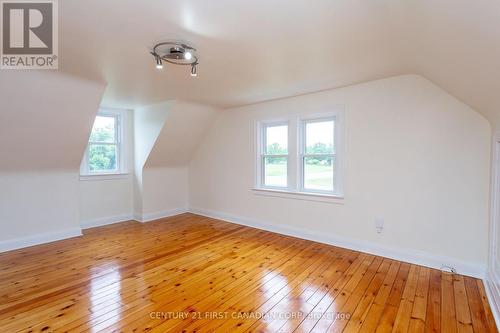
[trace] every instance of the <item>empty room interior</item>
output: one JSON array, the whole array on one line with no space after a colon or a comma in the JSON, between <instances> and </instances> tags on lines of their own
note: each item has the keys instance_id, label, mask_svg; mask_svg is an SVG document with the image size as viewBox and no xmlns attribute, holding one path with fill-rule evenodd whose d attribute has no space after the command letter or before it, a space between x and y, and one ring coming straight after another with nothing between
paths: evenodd
<instances>
[{"instance_id":1,"label":"empty room interior","mask_svg":"<svg viewBox=\"0 0 500 333\"><path fill-rule=\"evenodd\" d=\"M1 0L0 125L0 332L414 332L499 332L500 309L500 2L495 0L255 0L120 0Z\"/></svg>"}]
</instances>

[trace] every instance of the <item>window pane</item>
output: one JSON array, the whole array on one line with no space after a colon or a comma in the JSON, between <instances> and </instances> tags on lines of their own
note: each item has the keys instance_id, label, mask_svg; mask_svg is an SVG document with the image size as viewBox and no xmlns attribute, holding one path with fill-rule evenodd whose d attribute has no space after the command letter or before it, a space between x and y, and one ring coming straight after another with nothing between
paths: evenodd
<instances>
[{"instance_id":1,"label":"window pane","mask_svg":"<svg viewBox=\"0 0 500 333\"><path fill-rule=\"evenodd\" d=\"M306 139L306 154L334 154L334 123L333 119L328 121L314 122L310 122L306 123L305 133Z\"/></svg>"},{"instance_id":2,"label":"window pane","mask_svg":"<svg viewBox=\"0 0 500 333\"><path fill-rule=\"evenodd\" d=\"M334 162L332 156L324 156L320 157L304 157L304 189L327 191L333 191L334 187L333 181L334 177Z\"/></svg>"},{"instance_id":3,"label":"window pane","mask_svg":"<svg viewBox=\"0 0 500 333\"><path fill-rule=\"evenodd\" d=\"M268 154L280 155L281 154L287 154L288 152L287 146L288 146L288 125L280 125L278 126L272 126L266 127L266 140L265 138L266 145L265 149L266 149L265 153Z\"/></svg>"},{"instance_id":4,"label":"window pane","mask_svg":"<svg viewBox=\"0 0 500 333\"><path fill-rule=\"evenodd\" d=\"M106 142L111 143L115 142L115 121L116 121L115 117L97 116L94 123L90 138L90 141L95 142Z\"/></svg>"},{"instance_id":5,"label":"window pane","mask_svg":"<svg viewBox=\"0 0 500 333\"><path fill-rule=\"evenodd\" d=\"M89 154L88 158L89 170L93 172L100 171L116 171L116 146L114 145L90 144L89 149Z\"/></svg>"},{"instance_id":6,"label":"window pane","mask_svg":"<svg viewBox=\"0 0 500 333\"><path fill-rule=\"evenodd\" d=\"M265 157L264 159L265 167L264 165L265 183L266 186L270 186L287 187L287 157Z\"/></svg>"}]
</instances>

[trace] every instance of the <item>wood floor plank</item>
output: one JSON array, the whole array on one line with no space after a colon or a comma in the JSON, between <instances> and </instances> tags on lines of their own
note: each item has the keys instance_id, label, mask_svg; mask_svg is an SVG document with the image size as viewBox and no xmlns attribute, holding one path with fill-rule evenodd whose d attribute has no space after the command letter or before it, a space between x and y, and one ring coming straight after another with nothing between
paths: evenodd
<instances>
[{"instance_id":1,"label":"wood floor plank","mask_svg":"<svg viewBox=\"0 0 500 333\"><path fill-rule=\"evenodd\" d=\"M359 270L361 266L367 259L372 260L372 258L365 254L360 254L354 259L349 260L347 269L341 271L340 275L336 276L335 280L330 282L330 287L320 288L312 295L307 299L306 303L313 306L312 310L309 313L300 323L295 330L295 332L308 332L312 330L319 320L323 317L337 297L342 294L345 287L351 280L355 273Z\"/></svg>"},{"instance_id":2,"label":"wood floor plank","mask_svg":"<svg viewBox=\"0 0 500 333\"><path fill-rule=\"evenodd\" d=\"M321 319L316 324L311 332L327 332L334 323L344 322L346 318L352 315L353 308L357 304L356 300L359 300L383 261L383 259L379 257L371 257L369 261L366 261L366 264L370 263L366 268L358 272L359 274L354 274L350 281L346 285L338 297L334 300Z\"/></svg>"},{"instance_id":3,"label":"wood floor plank","mask_svg":"<svg viewBox=\"0 0 500 333\"><path fill-rule=\"evenodd\" d=\"M113 280L109 279L107 275L97 279L93 279L92 282L92 295L91 299L93 307L94 307L97 302L100 296L101 288L100 281L101 283L101 278L105 280L106 281L111 281ZM123 282L128 282L127 278L123 276L119 276L121 277L112 282L117 282L121 287L125 287ZM177 264L179 264L174 261L173 261L169 263L173 265ZM174 277L176 277L174 273L170 271L170 275ZM199 266L203 267L203 264L202 266L201 262ZM76 307L72 309L73 311L77 308ZM95 309L93 308L90 310L95 311ZM137 293L137 289L135 289L136 295ZM145 274L143 277L147 277ZM116 274L115 277L116 279Z\"/></svg>"},{"instance_id":4,"label":"wood floor plank","mask_svg":"<svg viewBox=\"0 0 500 333\"><path fill-rule=\"evenodd\" d=\"M429 288L430 278L430 269L424 267L420 267L420 271L416 289L415 294L411 317L408 330L410 332L425 332L425 324L427 309L428 302L427 301Z\"/></svg>"},{"instance_id":5,"label":"wood floor plank","mask_svg":"<svg viewBox=\"0 0 500 333\"><path fill-rule=\"evenodd\" d=\"M335 273L330 276L324 276L323 282L319 281L318 283L319 287L315 288L313 283L312 288L308 288L300 300L294 304L297 310L302 315L298 316L290 316L285 320L283 320L284 324L279 329L279 331L290 332L296 331L298 327L306 318L318 316L318 312L316 312L319 308L315 307L326 297L324 296L328 294L328 298L332 297L337 294L339 289L335 286L341 285L342 280L345 276L346 272L351 269L355 259L359 257L359 253L352 252L335 266Z\"/></svg>"},{"instance_id":6,"label":"wood floor plank","mask_svg":"<svg viewBox=\"0 0 500 333\"><path fill-rule=\"evenodd\" d=\"M266 264L257 262L258 265L252 274L245 275L246 279L240 279L233 281L219 289L216 285L210 294L210 298L200 295L187 298L186 302L179 303L174 306L168 304L162 304L161 307L166 308L170 311L188 311L194 309L199 312L211 312L211 309L216 308L223 312L225 304L231 304L234 298L242 297L246 298L253 294L278 288L283 285L280 277L290 271L296 260L302 260L305 266L308 256L311 261L317 259L311 257L311 253L304 251L291 252L287 251L288 255L281 256L275 263ZM180 327L178 324L189 325L194 319L192 321L176 320L171 320L165 323L149 323L143 327L150 328L157 326L164 331L173 327ZM197 322L203 318L196 318ZM249 260L254 260L250 257Z\"/></svg>"},{"instance_id":7,"label":"wood floor plank","mask_svg":"<svg viewBox=\"0 0 500 333\"><path fill-rule=\"evenodd\" d=\"M498 332L496 324L486 295L483 282L481 280L475 279L476 283L481 299L483 305L483 309L485 313L486 319L486 325L487 325L490 332Z\"/></svg>"},{"instance_id":8,"label":"wood floor plank","mask_svg":"<svg viewBox=\"0 0 500 333\"><path fill-rule=\"evenodd\" d=\"M393 286L385 307L383 311L378 324L375 331L378 333L392 332L398 311L401 300L401 296L405 287L408 276L410 269L410 265L406 263L402 263L395 282Z\"/></svg>"},{"instance_id":9,"label":"wood floor plank","mask_svg":"<svg viewBox=\"0 0 500 333\"><path fill-rule=\"evenodd\" d=\"M430 275L428 296L428 300L426 316L425 325L425 331L431 333L441 333L441 279L440 272L436 270L430 270Z\"/></svg>"},{"instance_id":10,"label":"wood floor plank","mask_svg":"<svg viewBox=\"0 0 500 333\"><path fill-rule=\"evenodd\" d=\"M475 332L494 332L488 327L488 323L481 299L479 291L477 287L475 279L467 277L464 277L464 279L468 301L470 309L471 317L473 328Z\"/></svg>"},{"instance_id":11,"label":"wood floor plank","mask_svg":"<svg viewBox=\"0 0 500 333\"><path fill-rule=\"evenodd\" d=\"M338 270L345 258L338 257L333 260L326 258L316 273L309 276L301 282L297 284L294 289L274 305L270 303L260 307L260 311L266 308L271 308L266 313L267 317L260 321L254 321L248 331L259 331L265 327L268 330L279 330L283 325L287 318L274 315L279 314L286 314L291 312L300 313L302 305L307 304L305 301L322 285L326 283ZM251 322L247 322L246 325L236 325L230 331L240 331L245 329L245 326L250 326ZM205 326L208 323L203 323L197 327ZM226 327L232 324L228 323Z\"/></svg>"},{"instance_id":12,"label":"wood floor plank","mask_svg":"<svg viewBox=\"0 0 500 333\"><path fill-rule=\"evenodd\" d=\"M467 297L465 285L463 277L459 275L455 275L453 278L453 282L455 301L455 306L457 322L457 331L460 333L469 333L473 332L472 320L470 314L469 303Z\"/></svg>"},{"instance_id":13,"label":"wood floor plank","mask_svg":"<svg viewBox=\"0 0 500 333\"><path fill-rule=\"evenodd\" d=\"M310 244L303 247L298 253L294 253L288 260L279 267L278 267L276 272L273 271L271 275L270 280L266 282L266 286L263 290L259 290L263 295L270 290L278 290L283 287L283 283L281 276L286 275L300 274L301 270L295 269L300 261L304 263L299 269L307 269L307 263L312 264L313 258L317 250L314 244ZM130 322L130 325L134 325L137 321L138 318L145 318L144 313L151 311L166 311L171 309L170 305L172 298L168 297L167 298L159 297L154 303L148 306L137 309L134 309L129 313L121 315L121 323L108 327L102 332L112 331L117 327L119 327ZM204 279L207 282L199 284L202 290L209 292L205 297L213 293L212 291L202 287L203 285L207 286L208 280ZM234 272L225 271L229 274L230 282L233 282L232 276ZM195 309L189 309L198 312L198 309L194 308ZM188 301L191 295L187 294ZM197 290L197 288L192 288L189 290Z\"/></svg>"},{"instance_id":14,"label":"wood floor plank","mask_svg":"<svg viewBox=\"0 0 500 333\"><path fill-rule=\"evenodd\" d=\"M117 315L116 311L119 311L120 303L125 302L128 304L135 304L133 303L144 304L145 299L143 298L147 295L151 295L150 299L153 300L153 293L157 290L163 294L169 291L178 292L182 288L188 288L190 282L191 283L199 283L193 270L188 269L189 266L183 269L177 266L176 269L176 273L169 269L169 278L163 278L159 282L149 285L146 291L148 294L139 293L137 288L133 290L136 292L130 297L120 297L121 302L114 302L117 304L108 304L103 308L103 312L98 311L93 303L92 310L92 324L96 324L101 322L111 314L114 314L108 319L112 320ZM210 264L217 265L214 271L212 272L205 270L204 277L210 276L212 282L216 281L212 278L219 276L217 271L219 266L227 264L232 260L238 263L238 260L234 258L226 258L226 256L219 256L225 260L213 260ZM251 255L253 251L259 251L258 243L255 243L251 246L242 248L245 252L245 254ZM81 322L78 320L74 320L70 325L66 325L66 327L73 327ZM206 263L201 263L196 267L195 271L199 271L199 267L208 267ZM235 247L233 246L230 253L235 253ZM168 264L170 265L179 264L174 261ZM51 328L57 328L57 325L52 324ZM261 240L265 243L265 237ZM155 281L150 279L151 283ZM170 275L174 276L171 279ZM66 319L68 320L72 318L71 317ZM194 282L190 281L194 279ZM266 245L261 246L265 247ZM101 299L102 297L97 298Z\"/></svg>"},{"instance_id":15,"label":"wood floor plank","mask_svg":"<svg viewBox=\"0 0 500 333\"><path fill-rule=\"evenodd\" d=\"M457 324L455 306L455 302L453 282L453 275L448 273L443 272L441 275L441 298L442 302L441 311L441 328L442 332L451 332L449 333L457 332Z\"/></svg>"},{"instance_id":16,"label":"wood floor plank","mask_svg":"<svg viewBox=\"0 0 500 333\"><path fill-rule=\"evenodd\" d=\"M422 268L416 265L411 265L407 281L405 285L405 289L403 291L401 302L400 302L394 325L392 332L395 333L403 333L408 331L409 326L417 288L418 287L419 273Z\"/></svg>"},{"instance_id":17,"label":"wood floor plank","mask_svg":"<svg viewBox=\"0 0 500 333\"><path fill-rule=\"evenodd\" d=\"M360 300L353 299L350 303L357 303L350 306L356 310L349 309L345 309L346 312L353 313L349 317L349 319L337 320L330 329L346 332L358 332L363 324L364 321L377 294L386 278L392 261L389 259L385 259ZM345 326L345 329L341 329Z\"/></svg>"},{"instance_id":18,"label":"wood floor plank","mask_svg":"<svg viewBox=\"0 0 500 333\"><path fill-rule=\"evenodd\" d=\"M373 303L368 312L362 325L359 330L361 332L372 332L376 331L377 326L390 294L393 286L398 277L398 273L400 269L401 263L397 262L393 262L385 279L375 298Z\"/></svg>"},{"instance_id":19,"label":"wood floor plank","mask_svg":"<svg viewBox=\"0 0 500 333\"><path fill-rule=\"evenodd\" d=\"M252 310L268 315L260 320L251 320L245 325L241 325L232 329L231 332L243 332L278 331L283 324L287 317L280 317L292 311L298 312L297 308L293 309L294 304L296 308L298 304L293 302L298 300L303 289L307 290L315 281L318 284L324 274L329 274L330 271L325 272L330 267L329 263L321 260L318 269L307 274L303 274L290 283L278 293L269 298L266 302ZM202 332L207 331L208 326L212 323L202 323L194 329ZM217 330L226 330L218 325ZM242 302L241 297L237 302ZM250 327L246 331L246 326ZM188 330L192 328L187 327Z\"/></svg>"},{"instance_id":20,"label":"wood floor plank","mask_svg":"<svg viewBox=\"0 0 500 333\"><path fill-rule=\"evenodd\" d=\"M205 264L193 274L187 270L182 273L182 277L160 281L154 288L148 288L147 293L138 298L136 294L131 295L126 299L129 304L136 302L142 305L142 309L147 305L144 301L144 297L149 296L147 299L153 302L161 297L168 297L170 303L175 302L176 307L169 310L172 311L184 311L182 304L191 302L200 297L206 297L206 294L213 294L216 290L217 286L224 283L224 280L232 283L236 276L234 271L230 276L223 274L224 271L234 270L238 265L243 265L242 275L251 272L256 266L260 269L271 268L287 260L301 249L283 240L278 240L273 245L283 245L280 251L273 249L273 252L267 252L261 262L252 259L252 251L244 252L245 259L235 256L229 261L219 261ZM125 315L119 308L115 313L103 313L103 315L94 317L91 323L86 323L79 329L83 331L94 325L105 327L105 322L115 324L115 317ZM197 284L201 282L203 278L211 286L207 289L202 289L197 295ZM263 251L268 247L266 244L262 247L257 247L254 251ZM182 295L181 302L175 297L175 293L179 293ZM224 277L223 281L217 282L213 279L219 277ZM137 307L130 307L129 312L137 311ZM138 323L135 318L129 316L128 320ZM253 265L247 265L250 260L254 261ZM125 324L125 320L121 320L120 324ZM260 243L254 242L253 246ZM286 254L281 251L285 250ZM141 316L139 312L137 316ZM234 252L234 245L232 249Z\"/></svg>"},{"instance_id":21,"label":"wood floor plank","mask_svg":"<svg viewBox=\"0 0 500 333\"><path fill-rule=\"evenodd\" d=\"M85 230L83 236L19 250L0 253L0 332L199 332L479 332L498 332L481 280L447 273L380 257L246 227L192 214L181 215L144 224L131 221Z\"/></svg>"},{"instance_id":22,"label":"wood floor plank","mask_svg":"<svg viewBox=\"0 0 500 333\"><path fill-rule=\"evenodd\" d=\"M256 313L264 315L268 313L298 286L301 284L308 286L311 278L315 277L308 272L305 272L298 276L292 276L286 280L290 282L286 284L278 284L278 288L268 289L270 288L260 288L254 293L232 300L232 304L227 310L231 313L237 314L238 313L245 315L242 322L240 317L228 320L221 327L221 322L210 322L200 327L199 332L209 332L214 329L219 330L226 331L228 326L234 326L228 331L235 332L241 332L245 331L255 323L256 319L250 316L247 320L246 316Z\"/></svg>"}]
</instances>

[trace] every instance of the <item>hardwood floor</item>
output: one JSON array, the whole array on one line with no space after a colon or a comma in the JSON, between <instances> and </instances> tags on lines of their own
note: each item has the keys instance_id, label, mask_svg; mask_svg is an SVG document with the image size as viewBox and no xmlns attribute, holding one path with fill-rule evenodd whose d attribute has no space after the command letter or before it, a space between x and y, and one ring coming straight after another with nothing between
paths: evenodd
<instances>
[{"instance_id":1,"label":"hardwood floor","mask_svg":"<svg viewBox=\"0 0 500 333\"><path fill-rule=\"evenodd\" d=\"M148 223L127 222L88 230L80 237L0 254L0 332L179 332L457 332L497 332L481 280L444 273L432 269L366 254L262 231L190 214L183 215Z\"/></svg>"}]
</instances>

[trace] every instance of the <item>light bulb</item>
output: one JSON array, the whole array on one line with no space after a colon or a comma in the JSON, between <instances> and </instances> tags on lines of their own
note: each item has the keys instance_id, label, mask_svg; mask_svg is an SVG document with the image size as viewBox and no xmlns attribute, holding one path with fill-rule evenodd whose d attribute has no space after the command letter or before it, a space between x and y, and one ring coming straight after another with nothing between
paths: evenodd
<instances>
[{"instance_id":1,"label":"light bulb","mask_svg":"<svg viewBox=\"0 0 500 333\"><path fill-rule=\"evenodd\" d=\"M188 51L184 53L184 58L187 60L191 60L192 58L192 53Z\"/></svg>"},{"instance_id":2,"label":"light bulb","mask_svg":"<svg viewBox=\"0 0 500 333\"><path fill-rule=\"evenodd\" d=\"M158 55L156 58L156 68L159 69L163 69L162 61L160 57Z\"/></svg>"}]
</instances>

